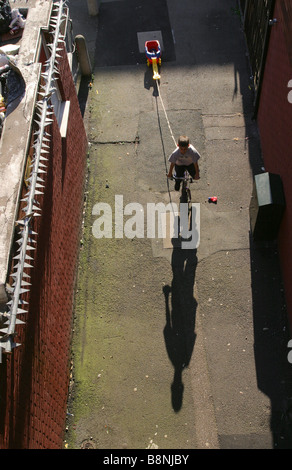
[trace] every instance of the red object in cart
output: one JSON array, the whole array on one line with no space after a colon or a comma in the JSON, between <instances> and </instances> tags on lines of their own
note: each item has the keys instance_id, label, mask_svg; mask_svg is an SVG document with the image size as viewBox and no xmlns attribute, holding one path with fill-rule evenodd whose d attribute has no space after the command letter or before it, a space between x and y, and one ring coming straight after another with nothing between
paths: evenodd
<instances>
[{"instance_id":1,"label":"red object in cart","mask_svg":"<svg viewBox=\"0 0 292 470\"><path fill-rule=\"evenodd\" d=\"M160 44L158 40L151 40L145 42L145 51L147 59L147 66L151 65L153 60L154 60L159 64L157 65L161 65L161 49Z\"/></svg>"}]
</instances>

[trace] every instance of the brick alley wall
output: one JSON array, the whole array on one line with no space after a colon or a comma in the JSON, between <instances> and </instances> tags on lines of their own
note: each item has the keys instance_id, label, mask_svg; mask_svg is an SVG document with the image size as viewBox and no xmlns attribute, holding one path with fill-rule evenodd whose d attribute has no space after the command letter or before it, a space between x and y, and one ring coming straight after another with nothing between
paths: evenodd
<instances>
[{"instance_id":1,"label":"brick alley wall","mask_svg":"<svg viewBox=\"0 0 292 470\"><path fill-rule=\"evenodd\" d=\"M292 150L292 134L291 130L292 116L292 95L289 102L288 94L292 89L292 85L288 86L289 82L292 78L292 42L290 41L292 30L291 18L286 15L283 0L277 0L273 17L277 19L277 23L271 26L271 33L261 92L258 115L258 122L261 138L264 162L266 171L280 175L283 182L286 201L286 209L279 235L279 247L289 319L292 333L292 291L290 287L292 278Z\"/></svg>"},{"instance_id":2,"label":"brick alley wall","mask_svg":"<svg viewBox=\"0 0 292 470\"><path fill-rule=\"evenodd\" d=\"M0 371L0 449L62 449L64 435L70 366L70 347L72 326L73 296L77 262L83 201L84 177L86 165L87 141L86 135L71 72L64 52L60 67L60 78L59 85L63 99L71 102L66 139L62 138L55 118L50 130L51 135L50 152L45 179L44 196L37 196L42 208L42 215L34 219L34 229L37 233L34 256L33 269L26 270L31 276L31 288L24 298L29 302L28 313L18 317L25 321L25 325L17 326L16 342L21 343L10 355L3 355Z\"/></svg>"}]
</instances>

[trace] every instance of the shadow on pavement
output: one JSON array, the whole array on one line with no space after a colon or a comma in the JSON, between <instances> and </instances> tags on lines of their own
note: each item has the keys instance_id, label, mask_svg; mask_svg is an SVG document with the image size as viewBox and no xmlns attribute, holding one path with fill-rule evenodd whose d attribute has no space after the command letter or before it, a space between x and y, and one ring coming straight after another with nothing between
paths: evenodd
<instances>
[{"instance_id":1,"label":"shadow on pavement","mask_svg":"<svg viewBox=\"0 0 292 470\"><path fill-rule=\"evenodd\" d=\"M197 302L193 295L196 268L197 266L197 250L191 250L174 248L172 256L172 264L173 277L171 286L164 286L163 291L165 297L166 315L166 324L164 330L164 335L165 343L168 355L174 367L174 377L171 386L172 405L175 412L178 412L182 407L184 386L182 380L182 372L189 364L191 359L196 338L195 329Z\"/></svg>"},{"instance_id":2,"label":"shadow on pavement","mask_svg":"<svg viewBox=\"0 0 292 470\"><path fill-rule=\"evenodd\" d=\"M97 33L95 62L97 67L114 66L134 65L145 62L145 57L144 46L142 53L139 47L137 33L143 33L151 31L160 31L163 37L163 43L164 61L175 60L175 51L168 11L167 0L149 0L146 2L138 2L135 0L125 0L122 2L109 2L101 3L98 17L103 18Z\"/></svg>"},{"instance_id":3,"label":"shadow on pavement","mask_svg":"<svg viewBox=\"0 0 292 470\"><path fill-rule=\"evenodd\" d=\"M271 404L271 411L270 424L273 437L274 448L292 448L292 387L291 368L287 359L288 351L287 346L289 338L289 330L284 295L284 290L281 286L281 275L276 242L255 242L250 238L250 253L252 284L254 336L254 351L258 388L269 397Z\"/></svg>"},{"instance_id":4,"label":"shadow on pavement","mask_svg":"<svg viewBox=\"0 0 292 470\"><path fill-rule=\"evenodd\" d=\"M250 252L251 282L253 309L254 345L254 354L258 388L269 397L271 405L270 427L273 438L273 448L292 448L292 418L291 414L292 398L292 386L291 367L287 361L288 350L289 330L285 299L277 242L255 242L250 232L249 248ZM265 172L260 137L257 124L254 114L254 91L251 86L251 78L248 73L250 66L247 54L245 64L243 58L234 53L234 91L233 98L240 94L242 101L246 132L245 133L246 149L249 156L249 163L253 176Z\"/></svg>"}]
</instances>

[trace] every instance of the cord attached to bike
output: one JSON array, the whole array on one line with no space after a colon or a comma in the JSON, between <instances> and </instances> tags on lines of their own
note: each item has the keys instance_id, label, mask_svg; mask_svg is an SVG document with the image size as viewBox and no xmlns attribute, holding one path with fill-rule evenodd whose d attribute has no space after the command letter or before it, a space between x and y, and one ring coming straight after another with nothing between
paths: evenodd
<instances>
[{"instance_id":1,"label":"cord attached to bike","mask_svg":"<svg viewBox=\"0 0 292 470\"><path fill-rule=\"evenodd\" d=\"M161 95L159 83L157 82L158 95L160 99L161 103L165 116L168 126L171 136L174 142L174 143L176 147L177 143L174 137L170 124L165 107Z\"/></svg>"}]
</instances>

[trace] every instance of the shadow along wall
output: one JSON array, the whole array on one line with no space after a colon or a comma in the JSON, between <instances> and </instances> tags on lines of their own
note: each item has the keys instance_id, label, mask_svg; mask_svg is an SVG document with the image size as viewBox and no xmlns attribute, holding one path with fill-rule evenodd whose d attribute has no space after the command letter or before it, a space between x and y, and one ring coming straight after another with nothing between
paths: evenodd
<instances>
[{"instance_id":1,"label":"shadow along wall","mask_svg":"<svg viewBox=\"0 0 292 470\"><path fill-rule=\"evenodd\" d=\"M292 116L292 96L289 103L288 95L292 87L288 87L289 82L292 78L292 42L290 38L292 34L292 7L289 15L285 14L285 2L278 0L275 6L274 17L278 20L271 28L271 32L262 85L257 119L260 133L264 162L266 171L280 175L283 183L286 202L286 207L278 238L281 264L288 312L288 318L292 334L292 291L290 287L292 276L292 152L292 134L291 130Z\"/></svg>"}]
</instances>

